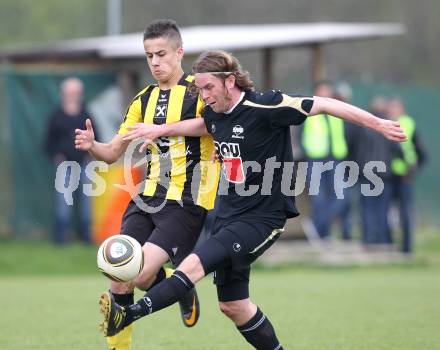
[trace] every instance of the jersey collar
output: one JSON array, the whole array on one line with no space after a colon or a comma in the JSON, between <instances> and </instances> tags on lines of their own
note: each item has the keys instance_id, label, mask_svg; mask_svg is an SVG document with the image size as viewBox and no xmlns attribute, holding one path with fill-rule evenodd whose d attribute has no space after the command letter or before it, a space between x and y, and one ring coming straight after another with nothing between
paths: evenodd
<instances>
[{"instance_id":1,"label":"jersey collar","mask_svg":"<svg viewBox=\"0 0 440 350\"><path fill-rule=\"evenodd\" d=\"M245 94L245 93L246 92L242 91L238 100L228 111L224 112L224 114L231 114L233 111L243 99Z\"/></svg>"}]
</instances>

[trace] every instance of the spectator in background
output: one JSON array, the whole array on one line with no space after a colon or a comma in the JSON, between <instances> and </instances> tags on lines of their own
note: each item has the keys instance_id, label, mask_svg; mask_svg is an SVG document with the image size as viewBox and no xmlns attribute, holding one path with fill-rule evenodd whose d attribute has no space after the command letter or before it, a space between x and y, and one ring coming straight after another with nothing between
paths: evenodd
<instances>
[{"instance_id":1,"label":"spectator in background","mask_svg":"<svg viewBox=\"0 0 440 350\"><path fill-rule=\"evenodd\" d=\"M348 141L350 152L350 159L354 160L358 164L360 171L360 179L359 184L372 184L364 175L364 170L367 163L372 162L383 162L386 168L385 172L375 171L375 174L381 178L384 184L384 190L377 196L367 196L360 194L360 207L362 227L362 239L363 243L369 246L383 244L392 244L392 239L387 219L387 209L391 194L391 165L392 155L399 151L399 145L392 142L386 139L380 135L351 123L350 128ZM369 111L380 118L386 119L386 110L387 102L385 98L381 96L376 96L371 100ZM356 188L360 191L360 185Z\"/></svg>"},{"instance_id":2,"label":"spectator in background","mask_svg":"<svg viewBox=\"0 0 440 350\"><path fill-rule=\"evenodd\" d=\"M412 185L415 175L425 162L426 158L426 153L417 130L415 120L407 114L402 100L397 97L390 99L387 106L387 110L391 120L398 121L409 139L399 146L401 150L399 156L394 157L391 164L392 174L392 199L398 203L400 222L403 234L401 248L402 252L407 253L411 253L413 249L413 226L414 222L412 206L413 199L412 190Z\"/></svg>"},{"instance_id":3,"label":"spectator in background","mask_svg":"<svg viewBox=\"0 0 440 350\"><path fill-rule=\"evenodd\" d=\"M340 199L336 199L335 212L335 216L340 219L342 227L343 240L350 240L352 235L352 212L351 210L355 188L351 187L344 190L344 198ZM334 93L334 98L341 101L346 103L351 104L353 95L352 87L346 82L342 81L335 84ZM357 124L348 123L344 123L344 131L345 143L347 143L351 126ZM349 149L347 146L347 152L346 156L344 160L349 160ZM344 178L345 180L348 176L348 168Z\"/></svg>"},{"instance_id":4,"label":"spectator in background","mask_svg":"<svg viewBox=\"0 0 440 350\"><path fill-rule=\"evenodd\" d=\"M348 83L344 81L341 81L335 84L334 93L335 98L336 98L341 101L348 103L352 100L353 94L352 88L351 87Z\"/></svg>"},{"instance_id":5,"label":"spectator in background","mask_svg":"<svg viewBox=\"0 0 440 350\"><path fill-rule=\"evenodd\" d=\"M323 239L329 239L331 235L330 231L332 218L336 215L341 216L343 236L344 239L350 239L350 231L351 227L348 212L344 210L345 200L336 198L335 187L339 186L342 179L335 179L335 168L339 162L346 159L348 150L345 135L345 129L343 120L326 114L321 114L311 118L307 118L302 129L301 136L301 144L304 156L309 163L307 180L309 187L313 182L313 178L319 171L317 162L333 162L333 166L331 170L326 170L322 172L320 180L318 193L315 195L317 189L311 189L311 203L312 221L319 235ZM316 96L333 98L334 94L331 84L327 82L319 82L315 87L314 94Z\"/></svg>"},{"instance_id":6,"label":"spectator in background","mask_svg":"<svg viewBox=\"0 0 440 350\"><path fill-rule=\"evenodd\" d=\"M54 234L53 238L56 244L65 244L68 240L68 231L74 207L78 208L79 219L80 223L79 234L79 238L88 244L91 240L91 212L90 199L82 191L82 186L86 180L85 171L85 167L90 159L87 153L80 151L75 148L75 129L82 127L89 115L83 103L83 85L82 81L74 77L69 77L62 81L60 89L61 104L54 109L50 116L46 138L46 151L56 168L64 161L75 161L79 163L81 170L80 174L72 174L72 167L68 167L64 178L58 178L54 181L62 181L61 187L67 187L72 177L78 175L80 180L78 189L74 194L76 197L72 205L67 204L62 193L55 192L55 217Z\"/></svg>"}]
</instances>

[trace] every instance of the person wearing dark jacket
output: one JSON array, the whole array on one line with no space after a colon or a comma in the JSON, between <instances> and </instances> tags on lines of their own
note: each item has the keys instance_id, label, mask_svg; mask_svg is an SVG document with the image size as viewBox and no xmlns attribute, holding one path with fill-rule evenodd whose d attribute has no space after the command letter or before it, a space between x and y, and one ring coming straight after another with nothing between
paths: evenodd
<instances>
[{"instance_id":1,"label":"person wearing dark jacket","mask_svg":"<svg viewBox=\"0 0 440 350\"><path fill-rule=\"evenodd\" d=\"M77 171L78 167L68 166L65 172L60 172L55 180L56 188L60 188L67 187L74 179L79 177L79 185L75 193L77 197L72 203L67 203L62 193L55 191L55 222L53 231L53 239L56 244L65 244L68 240L68 229L74 206L78 204L80 224L79 233L80 239L89 244L91 237L90 227L91 221L91 213L90 200L82 191L82 186L86 180L85 171L85 167L90 159L87 153L80 151L75 148L75 129L82 127L89 115L83 103L83 84L81 80L73 77L68 77L61 84L60 91L61 103L52 112L50 116L46 137L46 152L56 168L64 161L73 161L78 163L80 172Z\"/></svg>"},{"instance_id":2,"label":"person wearing dark jacket","mask_svg":"<svg viewBox=\"0 0 440 350\"><path fill-rule=\"evenodd\" d=\"M391 170L391 164L393 155L400 152L399 145L386 139L379 134L350 123L348 135L350 153L349 158L358 164L360 171L360 184L372 184L365 174L366 166L372 166L376 163L377 167L373 167L374 174L380 177L384 185L382 191L377 195L373 196L360 193L360 208L362 227L362 242L367 245L388 244L392 244L392 238L387 218L387 209L391 200L392 186L391 179L392 175ZM381 96L377 96L371 100L370 108L370 112L375 115L384 119L388 119L386 115L386 99ZM386 171L379 171L381 166Z\"/></svg>"}]
</instances>

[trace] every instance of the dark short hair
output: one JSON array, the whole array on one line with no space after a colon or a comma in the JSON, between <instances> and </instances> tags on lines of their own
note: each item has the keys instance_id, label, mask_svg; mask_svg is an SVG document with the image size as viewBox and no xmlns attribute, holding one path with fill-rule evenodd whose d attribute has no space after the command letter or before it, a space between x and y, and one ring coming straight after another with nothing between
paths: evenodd
<instances>
[{"instance_id":1,"label":"dark short hair","mask_svg":"<svg viewBox=\"0 0 440 350\"><path fill-rule=\"evenodd\" d=\"M180 32L177 24L174 20L168 19L160 19L154 21L147 25L144 31L143 38L144 41L148 39L153 39L162 37L166 37L175 43L177 47L182 47L182 40Z\"/></svg>"}]
</instances>

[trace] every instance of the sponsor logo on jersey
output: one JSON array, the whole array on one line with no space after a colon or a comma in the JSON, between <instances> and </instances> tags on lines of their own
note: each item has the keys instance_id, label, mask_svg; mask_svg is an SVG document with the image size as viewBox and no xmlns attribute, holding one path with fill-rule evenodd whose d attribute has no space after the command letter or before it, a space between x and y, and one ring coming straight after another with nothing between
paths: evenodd
<instances>
[{"instance_id":1,"label":"sponsor logo on jersey","mask_svg":"<svg viewBox=\"0 0 440 350\"><path fill-rule=\"evenodd\" d=\"M221 142L215 141L215 147L217 152L223 157L240 157L241 154L240 149L240 145L237 143L225 142Z\"/></svg>"},{"instance_id":2,"label":"sponsor logo on jersey","mask_svg":"<svg viewBox=\"0 0 440 350\"><path fill-rule=\"evenodd\" d=\"M167 100L167 94L160 94L160 96L158 100L158 103L162 104L167 102L168 98Z\"/></svg>"},{"instance_id":3,"label":"sponsor logo on jersey","mask_svg":"<svg viewBox=\"0 0 440 350\"><path fill-rule=\"evenodd\" d=\"M244 183L245 179L244 174L242 158L241 159L240 145L237 143L224 142L220 142L215 141L216 152L221 155L222 159L222 166L224 173L225 177L229 182L236 183Z\"/></svg>"},{"instance_id":4,"label":"sponsor logo on jersey","mask_svg":"<svg viewBox=\"0 0 440 350\"><path fill-rule=\"evenodd\" d=\"M232 133L233 133L232 138L240 139L244 139L244 136L242 135L244 131L244 129L243 127L239 125L235 125L233 128Z\"/></svg>"},{"instance_id":5,"label":"sponsor logo on jersey","mask_svg":"<svg viewBox=\"0 0 440 350\"><path fill-rule=\"evenodd\" d=\"M166 118L166 115L167 105L159 105L157 106L156 107L156 111L155 118Z\"/></svg>"}]
</instances>

